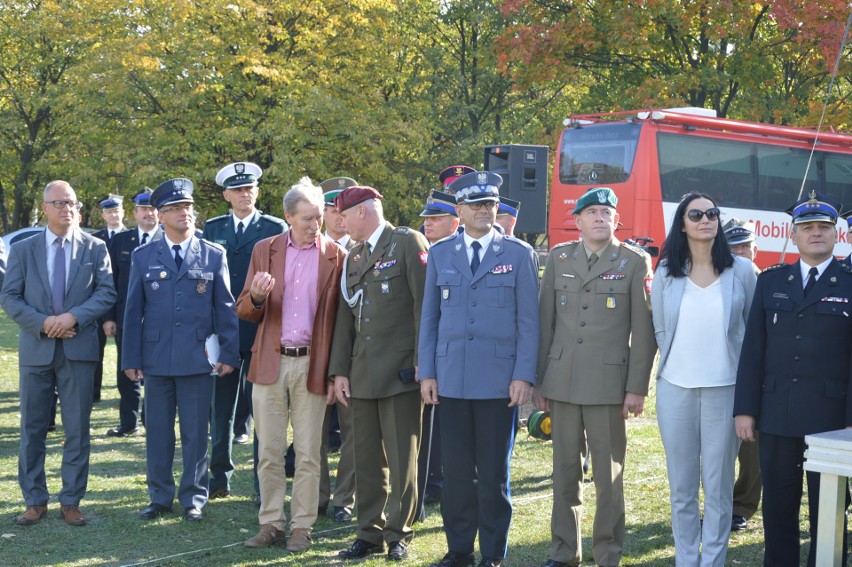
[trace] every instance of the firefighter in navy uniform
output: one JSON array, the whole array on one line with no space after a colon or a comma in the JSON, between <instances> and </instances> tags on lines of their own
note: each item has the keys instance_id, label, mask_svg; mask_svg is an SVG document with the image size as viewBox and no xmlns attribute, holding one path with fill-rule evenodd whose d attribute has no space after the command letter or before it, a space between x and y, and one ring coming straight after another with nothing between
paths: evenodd
<instances>
[{"instance_id":1,"label":"firefighter in navy uniform","mask_svg":"<svg viewBox=\"0 0 852 567\"><path fill-rule=\"evenodd\" d=\"M764 565L776 567L800 565L799 514L802 492L802 477L806 435L852 426L852 406L848 395L852 390L852 307L852 269L833 257L839 204L812 191L787 211L793 218L792 240L799 250L800 260L792 264L781 264L768 268L759 276L745 334L737 377L734 410L738 437L746 442L754 442L756 429L760 433L759 453L763 484L763 517L765 536ZM820 474L807 472L810 531L810 546L807 565L815 564ZM846 546L844 541L844 566L846 562Z\"/></svg>"}]
</instances>

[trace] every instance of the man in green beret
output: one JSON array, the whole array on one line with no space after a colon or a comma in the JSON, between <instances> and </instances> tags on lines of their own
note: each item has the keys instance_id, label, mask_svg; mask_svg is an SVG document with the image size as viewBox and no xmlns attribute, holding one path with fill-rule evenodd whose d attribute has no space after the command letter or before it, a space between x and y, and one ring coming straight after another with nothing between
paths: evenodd
<instances>
[{"instance_id":1,"label":"man in green beret","mask_svg":"<svg viewBox=\"0 0 852 567\"><path fill-rule=\"evenodd\" d=\"M547 567L578 565L582 557L579 521L581 514L584 452L591 451L596 495L596 512L592 542L595 565L616 566L621 562L625 528L623 473L626 450L626 420L630 414L638 416L643 412L656 346L650 308L651 260L646 252L619 241L613 234L618 225L617 198L612 189L601 187L589 191L577 201L573 216L583 240L558 244L549 252L540 291L540 340L534 401L537 409L551 412L554 462L553 471L554 497L551 527L552 540Z\"/></svg>"}]
</instances>

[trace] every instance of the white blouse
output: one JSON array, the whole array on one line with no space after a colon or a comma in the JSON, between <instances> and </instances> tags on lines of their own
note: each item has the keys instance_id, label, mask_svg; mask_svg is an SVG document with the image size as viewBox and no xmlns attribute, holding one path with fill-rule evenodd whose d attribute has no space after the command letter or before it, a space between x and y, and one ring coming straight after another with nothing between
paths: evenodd
<instances>
[{"instance_id":1,"label":"white blouse","mask_svg":"<svg viewBox=\"0 0 852 567\"><path fill-rule=\"evenodd\" d=\"M720 278L703 288L686 278L676 329L668 358L660 372L661 377L671 383L684 388L713 387L734 385L736 381L736 366L728 351L725 334L723 299Z\"/></svg>"}]
</instances>

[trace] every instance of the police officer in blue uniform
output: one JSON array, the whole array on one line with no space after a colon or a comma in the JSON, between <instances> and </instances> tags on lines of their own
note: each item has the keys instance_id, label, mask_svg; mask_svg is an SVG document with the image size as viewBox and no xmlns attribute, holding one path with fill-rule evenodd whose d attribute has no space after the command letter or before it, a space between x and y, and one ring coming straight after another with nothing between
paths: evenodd
<instances>
[{"instance_id":1,"label":"police officer in blue uniform","mask_svg":"<svg viewBox=\"0 0 852 567\"><path fill-rule=\"evenodd\" d=\"M123 223L124 212L123 207L123 197L115 194L109 194L99 202L102 217L107 224L104 228L93 233L94 236L104 241L109 246L113 237L127 230ZM100 359L96 367L94 381L94 402L101 402L101 393L103 373L103 360L107 337L103 328L104 318L98 321L98 334L100 354Z\"/></svg>"},{"instance_id":2,"label":"police officer in blue uniform","mask_svg":"<svg viewBox=\"0 0 852 567\"><path fill-rule=\"evenodd\" d=\"M509 525L512 513L509 486L510 464L517 408L530 399L535 378L539 339L538 259L530 245L494 230L501 177L493 172L473 172L458 178L452 184L460 216L464 221L464 232L441 240L429 249L418 353L421 393L426 403L437 405L442 424L441 437L444 478L442 513L449 550L437 567L466 567L474 564L473 546L478 532L481 555L480 567L498 567L506 556Z\"/></svg>"},{"instance_id":3,"label":"police officer in blue uniform","mask_svg":"<svg viewBox=\"0 0 852 567\"><path fill-rule=\"evenodd\" d=\"M848 210L840 215L847 221L847 242L852 244L852 209ZM841 260L841 262L847 265L852 266L852 253L851 253Z\"/></svg>"},{"instance_id":4,"label":"police officer in blue uniform","mask_svg":"<svg viewBox=\"0 0 852 567\"><path fill-rule=\"evenodd\" d=\"M142 383L130 380L121 370L121 347L124 316L131 266L131 254L137 247L162 238L163 232L158 223L157 211L150 202L151 189L146 188L134 196L134 216L138 227L114 235L108 247L113 269L113 277L118 297L117 302L104 318L103 329L107 336L115 336L118 362L117 385L120 397L119 406L119 425L107 431L107 436L120 437L137 434L140 419L142 392Z\"/></svg>"},{"instance_id":5,"label":"police officer in blue uniform","mask_svg":"<svg viewBox=\"0 0 852 567\"><path fill-rule=\"evenodd\" d=\"M739 363L734 408L738 436L745 442L754 442L756 429L760 435L759 451L764 493L762 506L765 537L764 566L800 566L799 513L802 494L802 466L806 435L852 426L852 364L849 359L852 348L852 269L834 258L833 251L837 239L836 225L840 204L812 191L787 211L793 217L792 241L798 248L800 260L792 264L780 264L766 269L758 278ZM820 474L808 472L807 477L811 541L807 564L813 567L816 553Z\"/></svg>"},{"instance_id":6,"label":"police officer in blue uniform","mask_svg":"<svg viewBox=\"0 0 852 567\"><path fill-rule=\"evenodd\" d=\"M239 364L238 323L229 286L229 273L224 248L195 236L192 185L189 179L177 178L162 183L151 195L151 201L158 210L164 230L163 239L139 247L133 252L124 322L122 368L132 381L145 380L145 406L147 477L150 505L140 513L143 518L153 519L170 511L175 494L172 470L175 447L174 421L177 412L180 416L180 424L183 471L177 495L187 521L200 521L208 496L207 435L214 379L231 373ZM209 337L218 335L218 358Z\"/></svg>"},{"instance_id":7,"label":"police officer in blue uniform","mask_svg":"<svg viewBox=\"0 0 852 567\"><path fill-rule=\"evenodd\" d=\"M281 234L288 228L282 219L264 213L255 207L259 191L258 182L263 170L257 165L249 162L235 162L224 167L217 173L215 181L222 189L223 198L232 206L228 214L210 219L204 225L202 237L225 248L230 276L230 290L237 297L244 287L253 248L260 240ZM242 443L247 442L250 429L250 417L251 385L246 379L251 359L251 350L257 330L257 324L239 320L239 335L240 364L238 373L220 377L215 383L211 418L210 499L225 497L230 494L230 482L234 469L232 450L234 439Z\"/></svg>"}]
</instances>

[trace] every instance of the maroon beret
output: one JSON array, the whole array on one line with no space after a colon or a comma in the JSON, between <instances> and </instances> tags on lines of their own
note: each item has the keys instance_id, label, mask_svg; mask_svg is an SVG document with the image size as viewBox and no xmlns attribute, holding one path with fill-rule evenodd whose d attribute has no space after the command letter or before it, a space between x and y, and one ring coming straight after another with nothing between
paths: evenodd
<instances>
[{"instance_id":1,"label":"maroon beret","mask_svg":"<svg viewBox=\"0 0 852 567\"><path fill-rule=\"evenodd\" d=\"M372 187L364 186L351 186L346 188L338 194L334 201L335 206L339 211L343 211L370 199L383 199L382 195Z\"/></svg>"}]
</instances>

